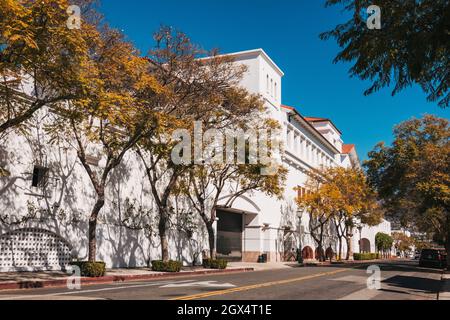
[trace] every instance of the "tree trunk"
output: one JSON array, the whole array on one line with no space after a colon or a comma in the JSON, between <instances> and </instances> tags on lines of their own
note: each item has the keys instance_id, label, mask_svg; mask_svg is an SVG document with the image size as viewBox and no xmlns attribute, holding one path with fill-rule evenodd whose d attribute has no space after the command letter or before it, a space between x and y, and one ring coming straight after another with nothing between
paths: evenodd
<instances>
[{"instance_id":1,"label":"tree trunk","mask_svg":"<svg viewBox=\"0 0 450 320\"><path fill-rule=\"evenodd\" d=\"M346 238L347 247L347 251L346 260L348 261L352 261L353 259L353 253L352 236L353 236L352 234L348 234Z\"/></svg>"},{"instance_id":2,"label":"tree trunk","mask_svg":"<svg viewBox=\"0 0 450 320\"><path fill-rule=\"evenodd\" d=\"M318 245L318 249L319 259L317 259L321 262L324 262L325 260L323 253L323 245L321 241Z\"/></svg>"},{"instance_id":3,"label":"tree trunk","mask_svg":"<svg viewBox=\"0 0 450 320\"><path fill-rule=\"evenodd\" d=\"M447 257L446 255L447 267L446 271L450 271L450 229L447 233L446 246L445 244L446 249Z\"/></svg>"},{"instance_id":4,"label":"tree trunk","mask_svg":"<svg viewBox=\"0 0 450 320\"><path fill-rule=\"evenodd\" d=\"M160 217L158 227L160 240L161 250L161 260L167 262L169 259L169 247L167 233L167 229L168 217L167 213L165 209L160 209Z\"/></svg>"},{"instance_id":5,"label":"tree trunk","mask_svg":"<svg viewBox=\"0 0 450 320\"><path fill-rule=\"evenodd\" d=\"M342 237L339 237L338 239L339 247L338 256L338 260L342 260Z\"/></svg>"},{"instance_id":6,"label":"tree trunk","mask_svg":"<svg viewBox=\"0 0 450 320\"><path fill-rule=\"evenodd\" d=\"M95 262L96 260L96 250L97 248L96 243L97 245L96 238L96 231L97 225L98 215L100 211L104 205L105 202L104 195L99 195L96 203L95 204L90 217L89 222L88 238L89 240L88 256L89 262Z\"/></svg>"},{"instance_id":7,"label":"tree trunk","mask_svg":"<svg viewBox=\"0 0 450 320\"><path fill-rule=\"evenodd\" d=\"M216 255L215 238L215 232L212 223L208 222L210 223L207 223L207 228L209 244L210 258L212 259L216 259Z\"/></svg>"}]
</instances>

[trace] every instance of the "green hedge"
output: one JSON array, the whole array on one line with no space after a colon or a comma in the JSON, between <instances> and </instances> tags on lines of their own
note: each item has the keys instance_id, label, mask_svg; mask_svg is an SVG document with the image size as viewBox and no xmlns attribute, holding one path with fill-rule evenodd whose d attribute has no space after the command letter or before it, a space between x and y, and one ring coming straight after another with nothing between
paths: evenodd
<instances>
[{"instance_id":1,"label":"green hedge","mask_svg":"<svg viewBox=\"0 0 450 320\"><path fill-rule=\"evenodd\" d=\"M373 260L380 259L380 254L376 253L354 253L353 258L354 256L354 260L360 261L369 260Z\"/></svg>"},{"instance_id":2,"label":"green hedge","mask_svg":"<svg viewBox=\"0 0 450 320\"><path fill-rule=\"evenodd\" d=\"M82 261L78 261L76 262L71 262L70 265L76 266L80 268L82 278L83 277L102 277L105 275L106 271L106 265L105 263L100 261L96 262Z\"/></svg>"},{"instance_id":3,"label":"green hedge","mask_svg":"<svg viewBox=\"0 0 450 320\"><path fill-rule=\"evenodd\" d=\"M182 267L182 262L170 260L166 262L159 260L155 260L157 261L152 261L152 269L153 271L166 272L180 272Z\"/></svg>"},{"instance_id":4,"label":"green hedge","mask_svg":"<svg viewBox=\"0 0 450 320\"><path fill-rule=\"evenodd\" d=\"M226 269L227 267L228 262L226 260L220 259L203 259L203 267L209 269Z\"/></svg>"}]
</instances>

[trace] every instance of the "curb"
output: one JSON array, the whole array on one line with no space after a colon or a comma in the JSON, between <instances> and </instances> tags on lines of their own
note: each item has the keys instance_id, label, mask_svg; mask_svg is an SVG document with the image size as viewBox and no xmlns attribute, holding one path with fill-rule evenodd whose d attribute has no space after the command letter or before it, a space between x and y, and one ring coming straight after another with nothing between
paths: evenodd
<instances>
[{"instance_id":1,"label":"curb","mask_svg":"<svg viewBox=\"0 0 450 320\"><path fill-rule=\"evenodd\" d=\"M438 298L438 300L446 301L450 300L450 275L445 273L444 273L441 278L441 287L439 291Z\"/></svg>"},{"instance_id":2,"label":"curb","mask_svg":"<svg viewBox=\"0 0 450 320\"><path fill-rule=\"evenodd\" d=\"M303 266L310 267L317 267L336 266L357 265L364 265L374 263L378 263L394 261L395 260L385 259L378 259L376 260L359 260L339 261L334 261L330 263L329 261L323 262L305 262L304 261Z\"/></svg>"},{"instance_id":3,"label":"curb","mask_svg":"<svg viewBox=\"0 0 450 320\"><path fill-rule=\"evenodd\" d=\"M254 271L254 268L237 268L239 269L219 270L189 271L188 272L172 273L143 274L139 275L106 276L97 278L81 278L81 285L109 284L119 282L127 282L143 280L154 280L166 278L183 277L187 276L217 274L224 274L242 272L250 272ZM51 288L66 287L69 276L68 278L55 280L31 281L0 283L0 291L5 290L17 290Z\"/></svg>"}]
</instances>

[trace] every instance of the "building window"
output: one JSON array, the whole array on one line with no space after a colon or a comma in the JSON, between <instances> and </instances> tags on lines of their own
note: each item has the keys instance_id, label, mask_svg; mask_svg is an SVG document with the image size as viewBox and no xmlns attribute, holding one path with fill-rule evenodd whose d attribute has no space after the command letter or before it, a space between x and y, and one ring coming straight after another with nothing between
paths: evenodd
<instances>
[{"instance_id":1,"label":"building window","mask_svg":"<svg viewBox=\"0 0 450 320\"><path fill-rule=\"evenodd\" d=\"M271 79L270 82L270 88L271 92L270 93L272 97L273 95L273 79Z\"/></svg>"},{"instance_id":2,"label":"building window","mask_svg":"<svg viewBox=\"0 0 450 320\"><path fill-rule=\"evenodd\" d=\"M305 159L306 151L306 139L303 137L301 137L301 150L300 150L302 158Z\"/></svg>"},{"instance_id":3,"label":"building window","mask_svg":"<svg viewBox=\"0 0 450 320\"><path fill-rule=\"evenodd\" d=\"M298 198L301 199L302 199L307 195L307 191L306 188L302 187L298 187L297 190L298 194Z\"/></svg>"},{"instance_id":4,"label":"building window","mask_svg":"<svg viewBox=\"0 0 450 320\"><path fill-rule=\"evenodd\" d=\"M276 100L278 97L278 93L277 95L278 91L277 84L275 81L274 94Z\"/></svg>"},{"instance_id":5,"label":"building window","mask_svg":"<svg viewBox=\"0 0 450 320\"><path fill-rule=\"evenodd\" d=\"M298 134L295 134L294 143L294 148L296 155L298 154L299 150L299 139L300 141L299 137L300 138Z\"/></svg>"},{"instance_id":6,"label":"building window","mask_svg":"<svg viewBox=\"0 0 450 320\"><path fill-rule=\"evenodd\" d=\"M35 165L33 170L32 181L32 187L44 187L47 185L48 179L49 168L48 168L41 166Z\"/></svg>"},{"instance_id":7,"label":"building window","mask_svg":"<svg viewBox=\"0 0 450 320\"><path fill-rule=\"evenodd\" d=\"M288 129L287 134L287 143L288 149L291 149L292 147L292 131Z\"/></svg>"},{"instance_id":8,"label":"building window","mask_svg":"<svg viewBox=\"0 0 450 320\"><path fill-rule=\"evenodd\" d=\"M5 149L3 149L0 145L0 168L2 168L6 167L7 163L7 153Z\"/></svg>"},{"instance_id":9,"label":"building window","mask_svg":"<svg viewBox=\"0 0 450 320\"><path fill-rule=\"evenodd\" d=\"M269 75L267 75L266 78L266 90L267 94L269 94L270 86L269 79Z\"/></svg>"},{"instance_id":10,"label":"building window","mask_svg":"<svg viewBox=\"0 0 450 320\"><path fill-rule=\"evenodd\" d=\"M306 145L306 161L309 162L311 161L310 156L311 148L310 150L311 146L310 142L307 142Z\"/></svg>"}]
</instances>

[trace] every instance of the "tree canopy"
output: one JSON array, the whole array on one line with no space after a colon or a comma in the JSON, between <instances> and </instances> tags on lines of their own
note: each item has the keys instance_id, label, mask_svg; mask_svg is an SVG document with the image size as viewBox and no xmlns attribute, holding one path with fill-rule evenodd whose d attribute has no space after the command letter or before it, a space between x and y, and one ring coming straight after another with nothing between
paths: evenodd
<instances>
[{"instance_id":1,"label":"tree canopy","mask_svg":"<svg viewBox=\"0 0 450 320\"><path fill-rule=\"evenodd\" d=\"M369 153L369 159L365 163L369 182L378 192L383 205L389 215L399 221L406 227L412 227L432 235L441 241L446 242L449 249L450 231L450 129L448 120L430 115L426 115L422 118L409 120L397 126L394 130L394 141L391 146L387 146L383 143L378 144L373 151Z\"/></svg>"},{"instance_id":2,"label":"tree canopy","mask_svg":"<svg viewBox=\"0 0 450 320\"><path fill-rule=\"evenodd\" d=\"M92 65L92 47L99 39L99 32L96 25L85 21L81 24L80 29L68 29L67 24L68 17L67 10L71 3L67 0L44 0L40 1L22 0L1 0L0 6L0 102L3 106L0 110L0 134L12 128L16 128L31 118L35 112L45 106L56 107L59 102L83 97L85 93L96 86L96 74ZM88 9L92 0L76 1Z\"/></svg>"},{"instance_id":3,"label":"tree canopy","mask_svg":"<svg viewBox=\"0 0 450 320\"><path fill-rule=\"evenodd\" d=\"M352 168L333 167L329 168L325 168L316 172L312 172L305 186L307 192L297 198L297 203L300 208L310 213L310 232L317 242L321 245L323 234L324 225L330 221L334 221L337 233L340 240L340 245L339 252L342 248L342 238L345 238L348 247L347 258L350 258L351 252L351 238L353 234L353 229L356 223L359 222L369 225L375 225L381 222L383 213L380 209L376 200L376 195L371 187L367 183L365 175L361 170Z\"/></svg>"},{"instance_id":4,"label":"tree canopy","mask_svg":"<svg viewBox=\"0 0 450 320\"><path fill-rule=\"evenodd\" d=\"M351 76L356 76L363 80L371 81L372 85L365 91L366 96L385 87L393 87L392 95L413 84L418 84L428 96L429 101L437 101L442 108L449 106L450 96L448 90L450 79L450 43L449 38L450 4L449 0L405 0L401 1L383 0L378 0L375 4L381 8L381 30L369 30L367 26L367 8L375 3L369 0L327 0L325 5L330 6L337 5L352 16L349 20L336 26L333 30L320 34L321 39L326 40L331 38L335 39L342 50L337 55L333 62L355 62L349 71Z\"/></svg>"},{"instance_id":5,"label":"tree canopy","mask_svg":"<svg viewBox=\"0 0 450 320\"><path fill-rule=\"evenodd\" d=\"M385 233L380 232L376 234L375 238L375 242L377 250L383 252L389 252L393 246L394 240L391 236Z\"/></svg>"}]
</instances>

